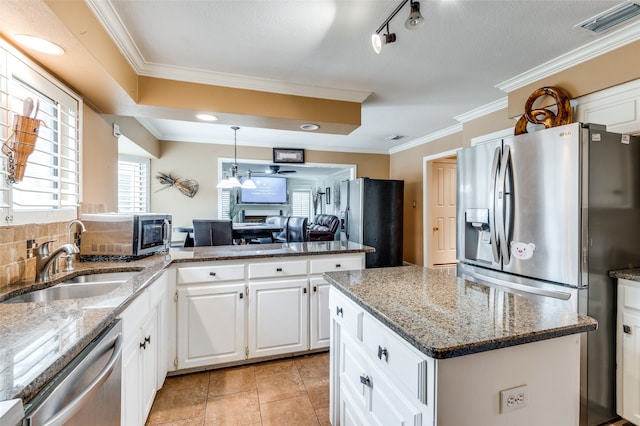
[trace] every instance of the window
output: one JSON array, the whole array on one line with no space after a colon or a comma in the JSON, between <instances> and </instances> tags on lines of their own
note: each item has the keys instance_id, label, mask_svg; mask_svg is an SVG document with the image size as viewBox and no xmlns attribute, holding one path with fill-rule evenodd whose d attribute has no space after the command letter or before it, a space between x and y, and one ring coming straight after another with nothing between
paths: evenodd
<instances>
[{"instance_id":1,"label":"window","mask_svg":"<svg viewBox=\"0 0 640 426\"><path fill-rule=\"evenodd\" d=\"M298 216L307 217L312 221L311 214L311 191L307 189L303 190L297 189L291 191L291 206L292 216Z\"/></svg>"},{"instance_id":2,"label":"window","mask_svg":"<svg viewBox=\"0 0 640 426\"><path fill-rule=\"evenodd\" d=\"M80 149L80 121L81 99L56 81L37 70L36 66L20 59L0 45L0 136L7 146L0 157L0 209L5 223L23 224L41 222L66 221L76 216L76 209L80 201L81 166ZM15 152L7 148L20 141L14 130L16 116L24 116L24 100L31 97L37 107L37 118L40 122L38 134L33 151L29 156L23 179L8 184L10 157L15 157Z\"/></svg>"},{"instance_id":3,"label":"window","mask_svg":"<svg viewBox=\"0 0 640 426\"><path fill-rule=\"evenodd\" d=\"M150 161L148 158L128 156L119 156L118 167L118 211L122 213L143 213L149 211L149 177Z\"/></svg>"}]
</instances>

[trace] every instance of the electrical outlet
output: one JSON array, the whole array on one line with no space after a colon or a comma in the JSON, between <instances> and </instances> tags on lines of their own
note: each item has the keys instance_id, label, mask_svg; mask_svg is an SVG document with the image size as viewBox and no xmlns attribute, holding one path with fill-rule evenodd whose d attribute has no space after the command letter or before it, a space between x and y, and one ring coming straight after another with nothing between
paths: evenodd
<instances>
[{"instance_id":1,"label":"electrical outlet","mask_svg":"<svg viewBox=\"0 0 640 426\"><path fill-rule=\"evenodd\" d=\"M517 409L523 408L528 405L528 389L527 385L521 385L513 388L505 389L500 391L500 413L505 413L513 411Z\"/></svg>"}]
</instances>

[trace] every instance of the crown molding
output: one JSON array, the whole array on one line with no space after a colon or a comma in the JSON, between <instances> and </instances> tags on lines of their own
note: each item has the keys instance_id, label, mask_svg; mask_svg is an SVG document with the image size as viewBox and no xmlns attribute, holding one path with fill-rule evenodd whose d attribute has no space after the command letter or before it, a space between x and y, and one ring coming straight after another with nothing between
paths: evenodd
<instances>
[{"instance_id":1,"label":"crown molding","mask_svg":"<svg viewBox=\"0 0 640 426\"><path fill-rule=\"evenodd\" d=\"M507 93L533 83L554 74L594 58L640 39L640 20L636 22L571 51L567 53L531 69L519 75L498 84L495 87Z\"/></svg>"},{"instance_id":2,"label":"crown molding","mask_svg":"<svg viewBox=\"0 0 640 426\"><path fill-rule=\"evenodd\" d=\"M462 114L455 116L454 115L454 119L461 123L465 123L484 116L497 111L504 109L508 107L508 97L504 97Z\"/></svg>"},{"instance_id":3,"label":"crown molding","mask_svg":"<svg viewBox=\"0 0 640 426\"><path fill-rule=\"evenodd\" d=\"M310 86L269 79L260 78L209 71L199 69L148 63L146 62L138 74L150 77L195 83L213 85L289 95L362 103L370 96L371 92Z\"/></svg>"},{"instance_id":4,"label":"crown molding","mask_svg":"<svg viewBox=\"0 0 640 426\"><path fill-rule=\"evenodd\" d=\"M459 132L462 132L463 128L462 124L455 124L455 125L448 127L425 136L405 143L391 148L388 150L388 154L393 154L413 148L442 138Z\"/></svg>"}]
</instances>

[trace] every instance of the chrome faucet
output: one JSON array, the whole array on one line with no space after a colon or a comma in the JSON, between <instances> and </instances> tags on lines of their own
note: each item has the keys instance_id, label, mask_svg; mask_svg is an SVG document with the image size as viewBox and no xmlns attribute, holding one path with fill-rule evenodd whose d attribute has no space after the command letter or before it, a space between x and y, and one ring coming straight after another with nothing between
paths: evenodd
<instances>
[{"instance_id":1,"label":"chrome faucet","mask_svg":"<svg viewBox=\"0 0 640 426\"><path fill-rule=\"evenodd\" d=\"M77 246L73 244L65 244L50 253L49 250L49 243L53 242L56 240L51 240L42 243L37 249L36 258L36 275L35 277L36 281L48 281L50 278L50 270L52 265L56 262L58 257L64 253L65 253L69 256L80 252Z\"/></svg>"},{"instance_id":2,"label":"chrome faucet","mask_svg":"<svg viewBox=\"0 0 640 426\"><path fill-rule=\"evenodd\" d=\"M74 219L69 222L68 227L68 236L67 240L68 240L67 244L72 245L78 250L75 253L79 252L76 242L77 240L72 241L71 233L72 231L73 225L78 224L80 227L80 234L86 231L85 225L78 219ZM74 254L68 254L65 259L65 271L74 271L73 262L74 258Z\"/></svg>"}]
</instances>

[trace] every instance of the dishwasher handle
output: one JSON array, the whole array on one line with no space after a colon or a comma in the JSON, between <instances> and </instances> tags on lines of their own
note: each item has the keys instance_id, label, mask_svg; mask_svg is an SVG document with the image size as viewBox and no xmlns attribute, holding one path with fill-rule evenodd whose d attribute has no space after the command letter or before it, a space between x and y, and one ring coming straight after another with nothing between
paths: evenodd
<instances>
[{"instance_id":1,"label":"dishwasher handle","mask_svg":"<svg viewBox=\"0 0 640 426\"><path fill-rule=\"evenodd\" d=\"M118 332L113 347L113 353L104 367L88 386L85 390L84 390L72 401L61 410L43 424L43 426L55 426L62 425L70 419L75 414L82 409L112 374L115 366L121 357L122 353L122 332Z\"/></svg>"}]
</instances>

